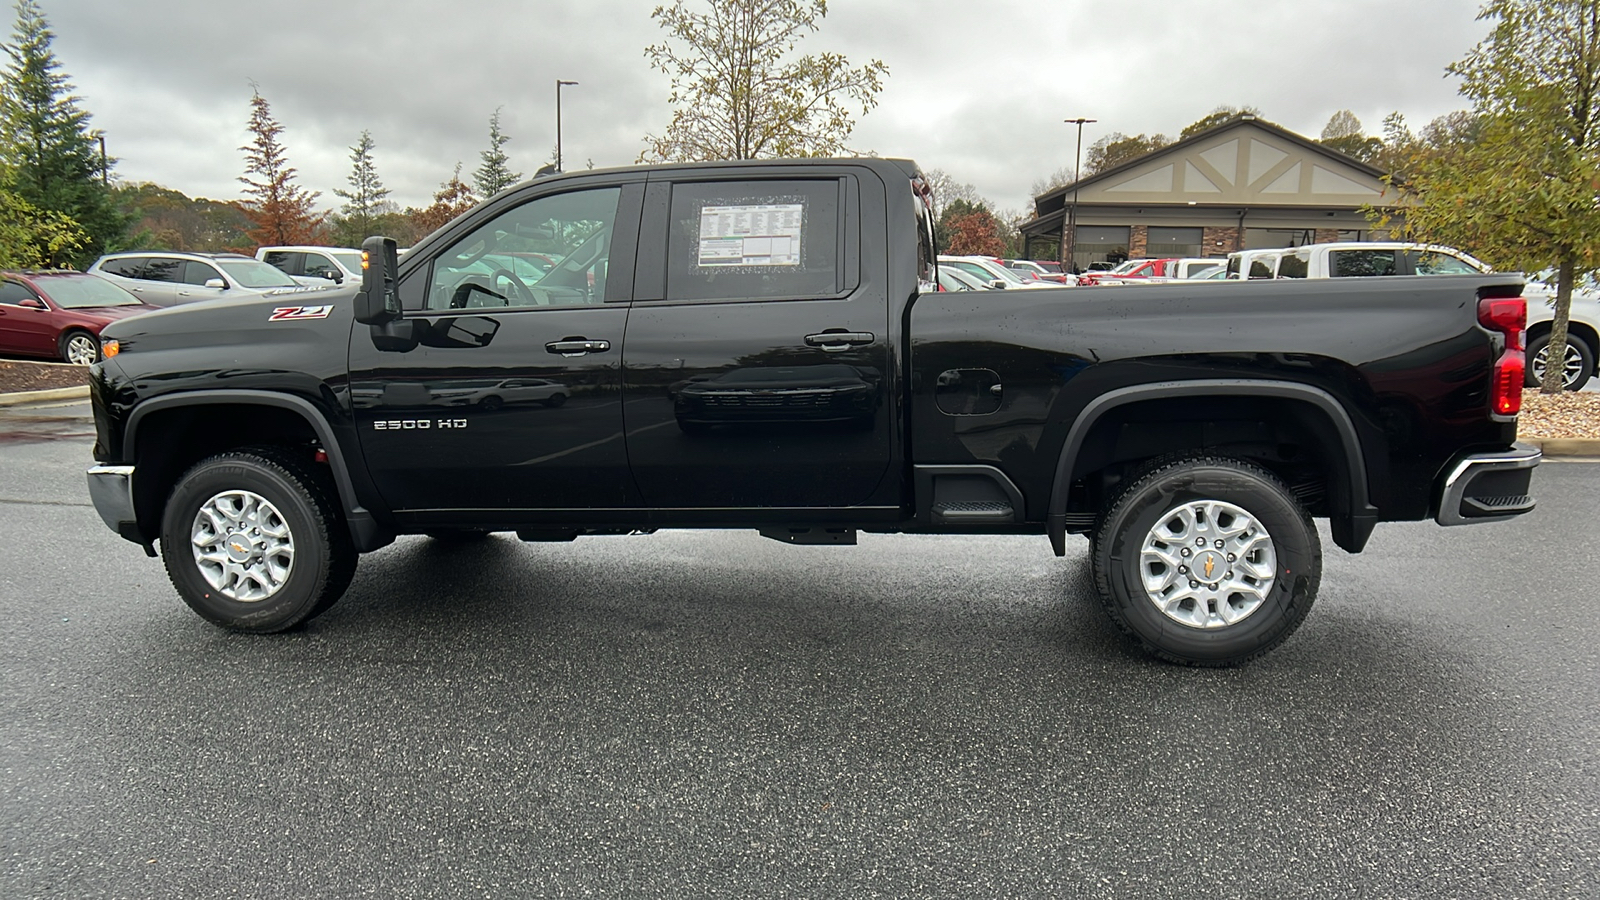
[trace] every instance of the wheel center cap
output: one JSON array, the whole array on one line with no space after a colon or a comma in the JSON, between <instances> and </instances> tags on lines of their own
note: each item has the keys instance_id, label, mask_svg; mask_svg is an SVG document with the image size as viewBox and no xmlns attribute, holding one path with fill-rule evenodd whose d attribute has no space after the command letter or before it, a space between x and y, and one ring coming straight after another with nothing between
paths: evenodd
<instances>
[{"instance_id":1,"label":"wheel center cap","mask_svg":"<svg viewBox=\"0 0 1600 900\"><path fill-rule=\"evenodd\" d=\"M233 562L240 563L247 562L254 554L254 544L252 540L242 533L232 533L226 540L226 545L228 556Z\"/></svg>"},{"instance_id":2,"label":"wheel center cap","mask_svg":"<svg viewBox=\"0 0 1600 900\"><path fill-rule=\"evenodd\" d=\"M1195 555L1190 571L1197 580L1213 586L1224 577L1227 569L1226 558L1221 554L1213 550L1205 550Z\"/></svg>"}]
</instances>

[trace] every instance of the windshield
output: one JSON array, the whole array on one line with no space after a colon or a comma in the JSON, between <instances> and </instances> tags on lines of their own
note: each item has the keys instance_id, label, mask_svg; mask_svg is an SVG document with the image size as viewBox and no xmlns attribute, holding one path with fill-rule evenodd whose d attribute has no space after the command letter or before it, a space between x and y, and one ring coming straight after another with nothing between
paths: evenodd
<instances>
[{"instance_id":1,"label":"windshield","mask_svg":"<svg viewBox=\"0 0 1600 900\"><path fill-rule=\"evenodd\" d=\"M361 274L361 254L358 252L332 252L330 254L339 265L351 273L357 274Z\"/></svg>"},{"instance_id":2,"label":"windshield","mask_svg":"<svg viewBox=\"0 0 1600 900\"><path fill-rule=\"evenodd\" d=\"M66 275L42 275L34 276L36 284L57 306L68 309L93 308L140 305L142 301L131 293L95 275L83 274Z\"/></svg>"},{"instance_id":3,"label":"windshield","mask_svg":"<svg viewBox=\"0 0 1600 900\"><path fill-rule=\"evenodd\" d=\"M231 277L243 287L251 288L298 287L298 283L278 268L256 260L248 259L215 259L216 263Z\"/></svg>"},{"instance_id":4,"label":"windshield","mask_svg":"<svg viewBox=\"0 0 1600 900\"><path fill-rule=\"evenodd\" d=\"M1198 270L1190 275L1190 280L1218 280L1225 279L1227 272L1226 267L1221 265L1216 265Z\"/></svg>"}]
</instances>

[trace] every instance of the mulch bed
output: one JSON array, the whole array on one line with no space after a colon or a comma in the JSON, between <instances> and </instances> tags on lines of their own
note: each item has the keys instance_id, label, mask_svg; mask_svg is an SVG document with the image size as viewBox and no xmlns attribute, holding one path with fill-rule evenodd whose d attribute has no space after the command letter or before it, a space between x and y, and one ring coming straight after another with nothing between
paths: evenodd
<instances>
[{"instance_id":1,"label":"mulch bed","mask_svg":"<svg viewBox=\"0 0 1600 900\"><path fill-rule=\"evenodd\" d=\"M88 367L59 364L49 364L4 360L0 360L0 393L48 390L62 388L84 386L88 384Z\"/></svg>"}]
</instances>

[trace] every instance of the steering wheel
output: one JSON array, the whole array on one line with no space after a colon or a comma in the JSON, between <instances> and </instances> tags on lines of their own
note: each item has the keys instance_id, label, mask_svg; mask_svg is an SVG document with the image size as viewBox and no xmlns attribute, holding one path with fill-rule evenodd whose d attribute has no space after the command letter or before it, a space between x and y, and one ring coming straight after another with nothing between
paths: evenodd
<instances>
[{"instance_id":1,"label":"steering wheel","mask_svg":"<svg viewBox=\"0 0 1600 900\"><path fill-rule=\"evenodd\" d=\"M488 273L491 285L498 286L503 277L509 286L508 292L516 299L519 305L539 305L528 287L510 271L502 267L496 267Z\"/></svg>"}]
</instances>

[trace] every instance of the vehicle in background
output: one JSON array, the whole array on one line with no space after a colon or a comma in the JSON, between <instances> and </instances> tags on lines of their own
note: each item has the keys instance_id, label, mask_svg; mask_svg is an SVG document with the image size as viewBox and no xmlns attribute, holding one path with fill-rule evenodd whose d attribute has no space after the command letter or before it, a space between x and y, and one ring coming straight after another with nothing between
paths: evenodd
<instances>
[{"instance_id":1,"label":"vehicle in background","mask_svg":"<svg viewBox=\"0 0 1600 900\"><path fill-rule=\"evenodd\" d=\"M101 359L100 331L111 322L157 309L122 288L99 276L73 271L0 272L0 353L59 359L78 365L90 365Z\"/></svg>"},{"instance_id":2,"label":"vehicle in background","mask_svg":"<svg viewBox=\"0 0 1600 900\"><path fill-rule=\"evenodd\" d=\"M983 290L997 289L990 283L980 279L963 269L953 266L940 266L938 270L939 285L941 290L950 291Z\"/></svg>"},{"instance_id":3,"label":"vehicle in background","mask_svg":"<svg viewBox=\"0 0 1600 900\"><path fill-rule=\"evenodd\" d=\"M1332 242L1288 248L1273 248L1236 251L1227 258L1228 277L1233 280L1252 280L1276 278L1313 278L1418 275L1481 274L1490 270L1486 264L1456 249L1439 245L1399 242Z\"/></svg>"},{"instance_id":4,"label":"vehicle in background","mask_svg":"<svg viewBox=\"0 0 1600 900\"><path fill-rule=\"evenodd\" d=\"M128 251L101 256L88 270L131 292L146 304L163 307L229 296L283 294L287 298L295 294L313 295L334 286L331 281L319 286L302 286L281 270L248 256L240 254L173 251Z\"/></svg>"},{"instance_id":5,"label":"vehicle in background","mask_svg":"<svg viewBox=\"0 0 1600 900\"><path fill-rule=\"evenodd\" d=\"M480 387L452 401L456 403L491 411L508 405L533 404L554 408L563 405L568 398L569 392L565 385L553 380L538 378L513 378L496 382Z\"/></svg>"},{"instance_id":6,"label":"vehicle in background","mask_svg":"<svg viewBox=\"0 0 1600 900\"><path fill-rule=\"evenodd\" d=\"M983 281L991 287L1016 288L1058 288L1063 285L1049 282L1031 281L986 257L941 255L937 258L940 268L951 266L961 269Z\"/></svg>"},{"instance_id":7,"label":"vehicle in background","mask_svg":"<svg viewBox=\"0 0 1600 900\"><path fill-rule=\"evenodd\" d=\"M1186 280L1201 270L1226 263L1226 259L1186 258L1153 258L1140 260L1132 260L1110 273L1095 277L1094 284L1123 283L1143 283L1173 280Z\"/></svg>"},{"instance_id":8,"label":"vehicle in background","mask_svg":"<svg viewBox=\"0 0 1600 900\"><path fill-rule=\"evenodd\" d=\"M329 281L340 285L347 279L358 283L361 278L361 253L360 249L317 246L265 246L257 249L255 258L281 270L303 284L318 284Z\"/></svg>"},{"instance_id":9,"label":"vehicle in background","mask_svg":"<svg viewBox=\"0 0 1600 900\"><path fill-rule=\"evenodd\" d=\"M1046 261L1012 260L1003 261L1007 268L1024 275L1031 275L1035 280L1055 282L1059 284L1074 285L1078 283L1077 277L1062 270L1059 263Z\"/></svg>"},{"instance_id":10,"label":"vehicle in background","mask_svg":"<svg viewBox=\"0 0 1600 900\"><path fill-rule=\"evenodd\" d=\"M1227 270L1226 266L1222 264L1218 264L1197 271L1185 280L1192 281L1219 281L1227 279Z\"/></svg>"},{"instance_id":11,"label":"vehicle in background","mask_svg":"<svg viewBox=\"0 0 1600 900\"><path fill-rule=\"evenodd\" d=\"M1600 284L1590 275L1572 290L1565 362L1564 382L1568 390L1581 390L1596 373L1596 361L1600 354ZM1548 269L1530 275L1523 293L1527 301L1527 342L1528 364L1527 386L1534 387L1541 383L1549 357L1548 346L1554 314L1556 294L1555 271Z\"/></svg>"}]
</instances>

